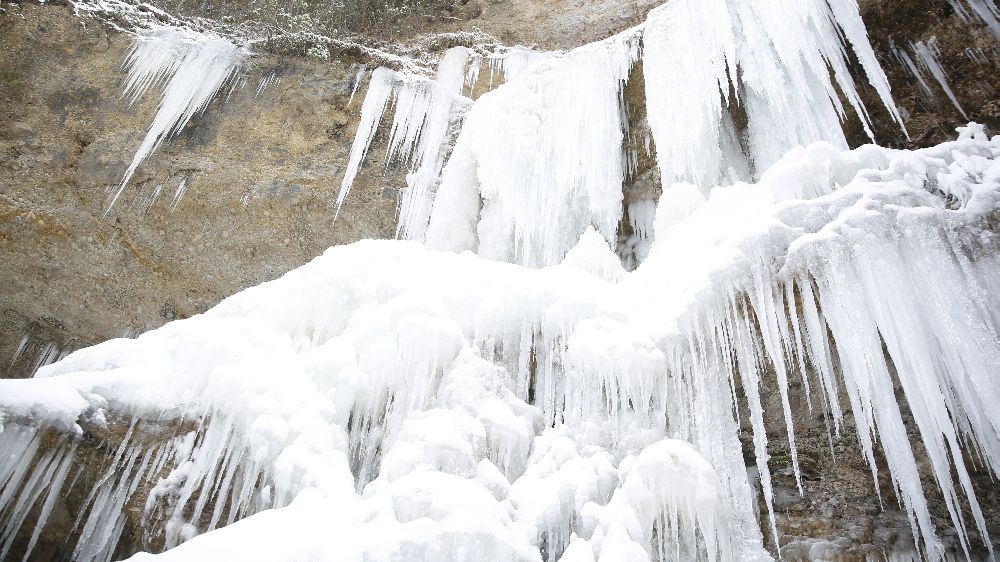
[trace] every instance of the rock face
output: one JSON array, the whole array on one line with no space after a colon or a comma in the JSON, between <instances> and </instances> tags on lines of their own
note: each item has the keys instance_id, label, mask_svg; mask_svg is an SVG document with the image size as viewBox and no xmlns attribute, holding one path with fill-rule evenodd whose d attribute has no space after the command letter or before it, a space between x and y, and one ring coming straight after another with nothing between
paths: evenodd
<instances>
[{"instance_id":1,"label":"rock face","mask_svg":"<svg viewBox=\"0 0 1000 562\"><path fill-rule=\"evenodd\" d=\"M0 374L28 377L40 363L51 361L75 348L114 337L134 334L205 310L229 294L273 278L310 260L332 245L394 234L397 177L363 173L337 221L333 221L333 208L361 99L349 107L356 71L350 62L309 63L299 58L259 55L227 102L216 102L144 163L108 216L106 187L118 185L160 101L153 91L132 108L120 99L121 66L131 38L74 16L69 7L25 4L0 15L0 260L5 265L0 272ZM261 79L274 76L278 81L257 93ZM380 171L377 150L369 169Z\"/></svg>"},{"instance_id":2,"label":"rock face","mask_svg":"<svg viewBox=\"0 0 1000 562\"><path fill-rule=\"evenodd\" d=\"M870 0L861 2L865 22L874 47L892 86L894 98L904 117L908 138L890 122L885 111L877 110L873 112L876 140L883 145L904 148L916 148L932 145L953 138L955 127L974 121L984 124L993 134L1000 130L1000 86L995 78L996 70L1000 64L999 37L975 21L967 22L954 8L965 3L944 0ZM939 53L938 60L947 78L947 82L965 113L961 113L949 99L941 85L917 60L912 46L918 42L935 47ZM930 92L924 90L894 52L894 48L913 59ZM852 142L860 144L868 141L859 127L855 127ZM865 99L870 109L877 108L875 99Z\"/></svg>"},{"instance_id":3,"label":"rock face","mask_svg":"<svg viewBox=\"0 0 1000 562\"><path fill-rule=\"evenodd\" d=\"M130 108L120 98L121 65L131 38L98 23L77 18L66 5L3 4L0 16L0 264L0 376L22 377L78 347L149 329L205 310L229 294L279 276L337 244L394 235L397 189L404 184L402 169L385 170L377 145L336 222L334 205L364 92L351 101L358 64L366 60L316 59L262 52L245 71L245 83L224 103L218 101L142 165L117 205L107 215L107 187L118 184L156 109L158 98L151 94ZM877 141L895 146L922 147L952 137L954 127L972 119L1000 129L1000 98L995 73L1000 60L996 38L985 27L966 24L947 0L871 0L863 2L864 16L900 107L905 110L908 139L870 99ZM779 531L784 558L860 560L881 555L909 539L906 516L897 510L891 483L881 475L878 493L850 431L829 443L824 422L809 411L801 394L793 405L804 491L801 497L792 473L782 422L769 429ZM566 48L601 38L639 22L658 0L468 0L359 19L354 25L370 34L405 40L421 33L480 30L508 43L536 44L544 48ZM933 38L963 116L927 71L930 96L896 58L893 47L912 53L911 44ZM65 557L58 543L82 498L67 498L36 554L53 559ZM980 471L976 488L994 538L1000 537L1000 489ZM660 190L651 159L640 161L635 184L626 189L630 201L657 198ZM104 457L115 450L114 436L88 435L79 449L96 476ZM640 108L641 81L631 80L626 100ZM121 555L158 545L121 544ZM781 411L776 392L771 388L767 411ZM859 125L849 135L854 143L867 142ZM944 505L931 499L943 522L948 520ZM129 523L137 526L141 506L127 506L136 513Z\"/></svg>"}]
</instances>

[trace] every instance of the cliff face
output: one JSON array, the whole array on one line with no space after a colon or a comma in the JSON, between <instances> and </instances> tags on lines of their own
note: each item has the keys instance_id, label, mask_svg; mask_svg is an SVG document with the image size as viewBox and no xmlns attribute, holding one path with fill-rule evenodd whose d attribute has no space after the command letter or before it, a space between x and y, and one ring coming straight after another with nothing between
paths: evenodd
<instances>
[{"instance_id":1,"label":"cliff face","mask_svg":"<svg viewBox=\"0 0 1000 562\"><path fill-rule=\"evenodd\" d=\"M356 71L349 62L310 63L304 59L260 54L226 104L218 102L192 121L182 135L163 145L141 168L107 217L108 186L117 187L160 101L152 93L132 108L121 100L121 66L131 38L74 16L70 7L26 4L7 7L0 19L0 262L0 285L4 286L0 307L0 371L9 376L29 376L40 362L47 362L72 349L122 335L131 335L205 310L229 294L276 277L322 253L328 247L367 238L392 237L395 223L395 188L403 184L398 174L362 176L335 224L333 208L361 99L349 106ZM272 84L257 93L262 78L270 78Z\"/></svg>"},{"instance_id":2,"label":"cliff face","mask_svg":"<svg viewBox=\"0 0 1000 562\"><path fill-rule=\"evenodd\" d=\"M218 101L142 165L121 199L107 216L107 186L117 186L159 102L152 94L132 108L120 99L121 63L130 45L129 37L94 21L77 18L68 5L4 4L0 25L0 277L0 375L11 377L29 376L37 366L84 345L135 333L205 310L229 294L276 277L322 253L328 247L367 238L388 238L394 234L397 189L404 184L402 169L385 169L377 146L335 223L334 203L357 122L363 90L351 101L359 64L372 62L362 57L337 55L326 61L262 49L246 71L245 82L224 104ZM864 17L906 120L908 139L871 100L878 141L900 147L926 146L951 137L955 126L974 119L996 131L1000 125L1000 106L994 74L999 60L996 39L985 27L966 24L946 0L883 0L864 3ZM880 500L851 434L829 445L824 426L799 400L794 404L805 495L800 497L790 471L780 423L770 429L780 531L787 558L810 558L815 552L842 559L866 559L904 541L909 527L902 512L882 508L893 503L892 483L883 480ZM480 30L508 43L537 44L545 48L566 48L603 37L637 23L657 1L517 0L474 0L454 3L427 3L353 24L369 35L406 41L424 33ZM913 55L912 44L932 41L964 117L927 70L922 74L930 93L897 59L893 46ZM983 471L976 486L994 536L1000 533L1000 496ZM106 436L90 435L87 452L97 470L110 449ZM660 188L646 174L632 188L637 198L655 198ZM50 554L55 557L62 531L50 529ZM158 546L139 543L121 545L121 554ZM856 126L851 142L866 142L862 129ZM768 411L780 410L772 388ZM238 14L247 8L236 2L226 8ZM643 91L639 80L626 94Z\"/></svg>"}]
</instances>

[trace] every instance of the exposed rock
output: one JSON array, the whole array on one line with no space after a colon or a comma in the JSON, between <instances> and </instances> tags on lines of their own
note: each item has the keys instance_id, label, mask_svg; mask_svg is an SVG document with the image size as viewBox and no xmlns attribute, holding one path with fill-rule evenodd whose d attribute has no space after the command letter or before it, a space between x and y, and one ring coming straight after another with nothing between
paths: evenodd
<instances>
[{"instance_id":1,"label":"exposed rock","mask_svg":"<svg viewBox=\"0 0 1000 562\"><path fill-rule=\"evenodd\" d=\"M874 47L892 86L895 100L903 115L909 140L869 94L865 100L872 112L877 142L883 145L904 148L915 148L933 145L954 138L954 128L975 121L983 124L994 134L1000 131L1000 85L995 78L1000 56L998 39L984 25L964 23L947 0L871 0L863 3L863 15ZM932 90L933 98L927 96L890 51L893 44L901 49L910 49L911 43L926 42L934 38L941 53L940 62L949 79L950 86L967 115L963 117L930 74L925 72L925 79ZM854 145L869 142L858 124L853 124L849 138ZM965 49L982 49L983 61L971 59Z\"/></svg>"},{"instance_id":2,"label":"exposed rock","mask_svg":"<svg viewBox=\"0 0 1000 562\"><path fill-rule=\"evenodd\" d=\"M228 101L215 103L144 163L108 217L106 187L118 185L160 101L153 92L131 109L120 99L121 65L131 38L75 16L67 6L24 4L0 17L0 263L0 287L0 374L30 376L48 343L62 349L135 333L204 311L229 294L278 276L312 259L332 245L393 235L395 219L395 188L402 183L399 175L383 176L376 148L337 221L333 223L333 207L356 122L360 96L348 107L356 71L350 64L260 54ZM257 95L258 83L271 75L280 79ZM30 345L11 363L25 334L32 336ZM180 183L185 182L185 194L174 202Z\"/></svg>"}]
</instances>

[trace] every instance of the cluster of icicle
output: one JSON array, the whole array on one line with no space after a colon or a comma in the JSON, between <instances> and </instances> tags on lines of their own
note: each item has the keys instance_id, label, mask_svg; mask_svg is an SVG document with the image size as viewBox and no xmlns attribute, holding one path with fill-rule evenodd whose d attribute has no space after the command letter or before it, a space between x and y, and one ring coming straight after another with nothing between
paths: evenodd
<instances>
[{"instance_id":1,"label":"cluster of icicle","mask_svg":"<svg viewBox=\"0 0 1000 562\"><path fill-rule=\"evenodd\" d=\"M58 498L69 497L80 468L71 459L88 446L71 439L52 449L45 432L79 432L123 413L134 417L106 469L76 514L76 559L108 560L131 505L143 508L141 533L175 548L160 555L168 559L505 560L748 560L769 558L755 516L755 486L744 463L735 413L742 402L749 413L763 500L772 504L764 416L784 416L794 452L790 388L798 385L835 436L851 415L874 478L878 442L900 502L912 521L919 557L943 557L893 383L897 380L963 547L987 532L967 471L970 455L995 474L1000 465L997 369L1000 359L995 311L1000 310L1000 237L986 226L1000 201L1000 143L973 126L959 140L912 153L869 146L844 152L825 142L793 150L753 183L714 188L707 197L691 184L671 185L658 205L651 256L630 275L596 230L588 231L560 264L535 270L466 254L432 251L413 241L370 241L336 248L280 279L236 294L207 313L140 335L78 351L28 380L0 380L0 406L4 414L0 504L4 548L39 533ZM778 387L785 412L764 412L761 385ZM180 434L141 432L142 424L168 424ZM38 520L24 519L41 504Z\"/></svg>"},{"instance_id":2,"label":"cluster of icicle","mask_svg":"<svg viewBox=\"0 0 1000 562\"><path fill-rule=\"evenodd\" d=\"M919 66L907 52L895 45L891 46L892 54L903 67L907 74L915 80L923 94L933 100L934 94L923 74L921 68L930 73L937 82L949 100L964 118L968 117L956 97L949 84L948 78L939 60L940 54L935 36L926 42L919 41L909 46L919 62Z\"/></svg>"},{"instance_id":3,"label":"cluster of icicle","mask_svg":"<svg viewBox=\"0 0 1000 562\"><path fill-rule=\"evenodd\" d=\"M962 20L967 23L973 23L977 20L989 28L996 38L1000 40L1000 12L994 0L948 0L949 3Z\"/></svg>"},{"instance_id":4,"label":"cluster of icicle","mask_svg":"<svg viewBox=\"0 0 1000 562\"><path fill-rule=\"evenodd\" d=\"M404 76L382 69L373 74L338 202L342 204L374 137L390 99L396 100L386 161L403 158L414 164L402 206L399 231L403 238L421 240L436 249L473 250L486 257L535 267L557 263L591 225L612 244L623 213L622 186L636 155L627 154L622 142L629 126L621 92L634 64L642 60L649 128L648 151L653 144L664 184L689 181L703 189L757 177L789 148L823 140L846 149L840 121L847 117L841 99L846 99L868 129L868 118L848 69L847 43L892 116L900 120L853 1L743 2L681 0L651 12L645 24L603 41L562 53L539 54L525 64L512 64L520 71L501 88L481 95L471 107L461 94L463 67L467 86L474 86L484 60L459 47L447 52L435 81ZM444 133L453 117L448 107L466 108L460 134L453 144ZM737 112L745 115L746 126L739 130L732 117Z\"/></svg>"},{"instance_id":5,"label":"cluster of icicle","mask_svg":"<svg viewBox=\"0 0 1000 562\"><path fill-rule=\"evenodd\" d=\"M130 105L136 103L152 87L162 87L162 95L157 112L121 181L114 189L108 211L113 207L140 164L148 158L164 140L181 132L194 116L203 111L227 83L236 84L235 80L240 66L250 53L222 36L195 32L185 28L163 26L142 31L137 36L123 66L127 73L123 95Z\"/></svg>"},{"instance_id":6,"label":"cluster of icicle","mask_svg":"<svg viewBox=\"0 0 1000 562\"><path fill-rule=\"evenodd\" d=\"M504 49L499 53L484 55L464 47L456 47L447 51L439 65L433 80L412 73L398 72L382 67L372 73L361 112L361 118L337 201L338 214L348 195L388 106L392 105L394 109L386 156L386 167L398 161L409 165L412 171L406 176L407 188L401 204L397 235L406 239L423 239L440 174L450 152L456 127L473 103L465 94L473 92L482 77L485 82L488 76L481 75L484 65L489 71L487 88L491 88L498 73L508 82L532 64L549 57L551 53L527 50L519 47Z\"/></svg>"},{"instance_id":7,"label":"cluster of icicle","mask_svg":"<svg viewBox=\"0 0 1000 562\"><path fill-rule=\"evenodd\" d=\"M868 146L848 151L840 127L841 95L866 119L847 69L844 39L891 111L894 105L851 0L768 2L673 0L652 12L644 26L571 52L513 56L502 85L472 101L462 96L479 79L469 51L451 50L433 82L377 69L369 85L344 197L390 101L395 107L389 153L414 165L400 222L402 234L426 241L368 241L337 248L277 280L233 295L205 314L75 352L27 380L0 380L0 558L29 558L53 511L82 495L67 542L77 560L110 560L138 510L140 542L169 560L572 560L770 560L756 514L756 473L771 535L777 537L770 472L765 415L783 418L798 480L791 388L800 386L810 409L825 419L832 440L851 420L875 481L881 455L913 533L901 547L931 560L945 557L903 415L907 410L963 551L990 542L968 469L973 463L1000 475L1000 336L1000 236L992 228L1000 198L1000 139L971 124L956 141L913 152ZM630 274L609 246L622 216L622 185L632 160L624 148L623 83L641 57L652 141L665 189L637 218L651 240L647 258ZM90 483L76 460L93 454L92 434L114 434L123 416L125 430L103 474ZM739 438L738 411L748 411L756 466L747 470ZM764 412L764 384L778 389L783 412ZM737 131L733 108L745 113L746 125Z\"/></svg>"}]
</instances>

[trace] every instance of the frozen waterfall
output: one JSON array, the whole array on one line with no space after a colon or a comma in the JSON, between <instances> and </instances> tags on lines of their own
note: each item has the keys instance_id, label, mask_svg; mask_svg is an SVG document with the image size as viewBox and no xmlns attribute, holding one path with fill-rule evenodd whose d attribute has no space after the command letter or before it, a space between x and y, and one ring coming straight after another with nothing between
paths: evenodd
<instances>
[{"instance_id":1,"label":"frozen waterfall","mask_svg":"<svg viewBox=\"0 0 1000 562\"><path fill-rule=\"evenodd\" d=\"M674 0L652 11L644 26L562 53L448 51L433 77L382 68L372 71L338 205L349 195L386 113L392 114L385 159L410 165L396 240L338 246L281 278L235 294L204 314L75 352L24 380L0 380L0 558L30 555L61 499L76 485L86 490L67 539L75 560L114 560L121 537L138 532L147 551L133 560L265 560L756 561L780 556L767 420L779 420L790 450L788 468L802 487L792 401L801 399L824 424L828 439L852 434L878 488L881 468L910 527L900 542L915 559L942 560L955 555L940 537L941 525L953 527L959 556L993 548L971 475L976 469L1000 476L1000 247L1000 138L971 123L953 141L913 152L868 145L850 151L840 125L850 109L865 124L869 119L847 66L852 56L894 120L900 120L853 0ZM147 138L151 149L209 101L234 68L232 55L175 55L140 42L129 58L127 90L132 96L169 78L163 105ZM628 273L612 247L624 214L623 185L632 175L624 88L641 62L649 132L644 148L654 155L664 192L628 217L648 242L640 265ZM498 68L506 80L475 97L474 85ZM927 498L939 495L951 521L934 518ZM80 465L104 462L97 480L85 480ZM194 94L170 98L175 81ZM745 460L740 426L751 435Z\"/></svg>"}]
</instances>

